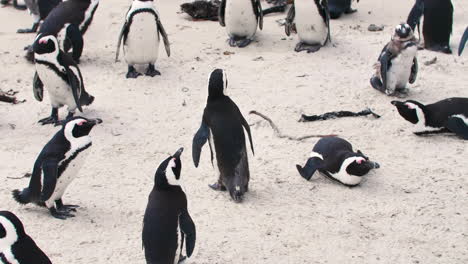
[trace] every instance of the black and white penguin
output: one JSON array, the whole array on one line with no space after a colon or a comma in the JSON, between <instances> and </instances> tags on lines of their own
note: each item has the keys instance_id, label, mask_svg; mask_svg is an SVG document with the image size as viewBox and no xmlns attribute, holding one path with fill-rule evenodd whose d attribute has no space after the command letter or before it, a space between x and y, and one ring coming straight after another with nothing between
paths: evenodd
<instances>
[{"instance_id":1,"label":"black and white penguin","mask_svg":"<svg viewBox=\"0 0 468 264\"><path fill-rule=\"evenodd\" d=\"M321 173L333 180L337 181L347 186L357 186L362 180L362 176L366 175L370 170L379 168L381 166L378 163L371 161L360 150L354 151L350 142L338 137L326 137L320 139L315 145L305 166L296 165L296 167L302 177L309 181L317 170Z\"/></svg>"},{"instance_id":2,"label":"black and white penguin","mask_svg":"<svg viewBox=\"0 0 468 264\"><path fill-rule=\"evenodd\" d=\"M41 124L57 124L60 122L58 118L58 108L67 105L69 113L67 118L72 117L76 109L82 112L82 106L91 104L94 100L94 97L88 94L84 89L83 79L80 70L77 65L69 54L63 52L59 47L58 41L56 37L52 35L43 36L39 33L33 45L33 49L35 53L35 60L36 72L33 83L33 89L35 98L39 101L43 101L43 94L44 86L47 88L52 106L52 112L50 117L39 120Z\"/></svg>"},{"instance_id":3,"label":"black and white penguin","mask_svg":"<svg viewBox=\"0 0 468 264\"><path fill-rule=\"evenodd\" d=\"M450 45L450 36L452 32L453 20L453 6L451 0L416 0L416 1L407 19L407 22L413 30L414 30L417 25L419 31L420 20L423 15L424 17L423 25L424 47L425 49L451 54L452 52Z\"/></svg>"},{"instance_id":4,"label":"black and white penguin","mask_svg":"<svg viewBox=\"0 0 468 264\"><path fill-rule=\"evenodd\" d=\"M62 1L60 0L25 0L25 3L34 21L32 27L30 28L23 29L19 29L18 28L17 33L33 33L37 32L38 28L39 28L40 22L44 20L53 8L54 8Z\"/></svg>"},{"instance_id":5,"label":"black and white penguin","mask_svg":"<svg viewBox=\"0 0 468 264\"><path fill-rule=\"evenodd\" d=\"M204 144L209 140L209 144L211 155L211 162L214 167L213 158L216 158L216 163L219 174L217 183L209 186L215 190L228 190L233 200L241 203L244 193L248 191L248 185L250 176L246 146L245 137L243 129L247 131L252 151L254 153L253 143L250 131L250 127L237 106L225 93L228 81L225 72L220 69L216 69L211 73L209 81L207 105L204 110L201 126L194 136L192 146L192 155L195 167L198 167L201 151ZM214 149L215 155L212 154Z\"/></svg>"},{"instance_id":6,"label":"black and white penguin","mask_svg":"<svg viewBox=\"0 0 468 264\"><path fill-rule=\"evenodd\" d=\"M465 30L463 35L460 41L458 53L458 54L460 57L463 51L467 41L468 41L468 26Z\"/></svg>"},{"instance_id":7,"label":"black and white penguin","mask_svg":"<svg viewBox=\"0 0 468 264\"><path fill-rule=\"evenodd\" d=\"M321 47L325 45L331 40L330 35L330 14L328 8L328 0L295 0L294 3L289 10L286 18L285 29L286 36L289 36L294 27L298 35L299 41L295 48L295 52L306 51L309 53L318 51Z\"/></svg>"},{"instance_id":8,"label":"black and white penguin","mask_svg":"<svg viewBox=\"0 0 468 264\"><path fill-rule=\"evenodd\" d=\"M351 7L353 0L328 0L328 6L330 14L330 18L332 19L336 19L340 17L343 13L345 14L349 14L357 12L357 10ZM356 1L359 2L359 0Z\"/></svg>"},{"instance_id":9,"label":"black and white penguin","mask_svg":"<svg viewBox=\"0 0 468 264\"><path fill-rule=\"evenodd\" d=\"M154 66L159 54L159 48L160 36L162 36L168 58L170 55L170 46L167 34L160 20L159 14L154 5L153 0L134 0L129 10L126 15L126 19L119 36L118 40L116 56L116 63L118 59L121 43L123 42L123 48L126 61L128 65L128 71L125 78L136 78L142 74L137 72L134 65L144 64L148 64L145 75L153 77L161 74Z\"/></svg>"},{"instance_id":10,"label":"black and white penguin","mask_svg":"<svg viewBox=\"0 0 468 264\"><path fill-rule=\"evenodd\" d=\"M219 21L221 26L226 28L229 38L229 45L232 47L238 47L240 48L245 47L251 43L257 30L257 25L262 31L263 27L263 13L260 0L221 0L219 11Z\"/></svg>"},{"instance_id":11,"label":"black and white penguin","mask_svg":"<svg viewBox=\"0 0 468 264\"><path fill-rule=\"evenodd\" d=\"M74 216L70 211L76 211L77 205L64 205L62 199L65 190L75 177L82 166L89 152L92 142L89 133L95 125L102 122L100 119L89 119L82 117L74 117L67 121L63 126L44 147L37 158L35 162L29 186L21 191L16 189L12 192L15 200L21 204L34 203L38 205L47 207L54 218L63 219Z\"/></svg>"},{"instance_id":12,"label":"black and white penguin","mask_svg":"<svg viewBox=\"0 0 468 264\"><path fill-rule=\"evenodd\" d=\"M45 253L41 250L30 236L26 234L23 224L17 216L11 212L7 211L0 211L0 263L10 264L27 264L31 263L40 264L50 264L52 263Z\"/></svg>"},{"instance_id":13,"label":"black and white penguin","mask_svg":"<svg viewBox=\"0 0 468 264\"><path fill-rule=\"evenodd\" d=\"M18 0L13 0L12 3L13 3L13 7L19 10L26 10L27 8L25 4L22 4L18 3ZM10 0L1 0L0 3L0 4L5 5L9 4Z\"/></svg>"},{"instance_id":14,"label":"black and white penguin","mask_svg":"<svg viewBox=\"0 0 468 264\"><path fill-rule=\"evenodd\" d=\"M425 105L419 102L412 100L408 100L404 102L396 101L390 102L395 106L396 106L399 113L404 119L416 125L417 125L417 130L414 134L418 135L435 134L451 132L468 141L468 98L457 98L455 97L442 100L432 104Z\"/></svg>"},{"instance_id":15,"label":"black and white penguin","mask_svg":"<svg viewBox=\"0 0 468 264\"><path fill-rule=\"evenodd\" d=\"M145 251L146 263L151 264L178 264L186 258L182 253L185 249L188 258L191 256L195 247L196 237L196 227L188 211L187 204L187 198L181 185L181 173L182 165L180 157L183 151L183 147L173 155L164 160L159 166L155 174L154 186L149 196L148 202L144 217L142 236L143 246Z\"/></svg>"},{"instance_id":16,"label":"black and white penguin","mask_svg":"<svg viewBox=\"0 0 468 264\"><path fill-rule=\"evenodd\" d=\"M408 82L411 84L415 82L418 73L417 50L417 45L412 28L407 24L403 23L395 27L395 31L390 42L385 45L381 53L375 66L376 72L370 81L372 87L388 95L407 94L408 90L406 87Z\"/></svg>"}]
</instances>

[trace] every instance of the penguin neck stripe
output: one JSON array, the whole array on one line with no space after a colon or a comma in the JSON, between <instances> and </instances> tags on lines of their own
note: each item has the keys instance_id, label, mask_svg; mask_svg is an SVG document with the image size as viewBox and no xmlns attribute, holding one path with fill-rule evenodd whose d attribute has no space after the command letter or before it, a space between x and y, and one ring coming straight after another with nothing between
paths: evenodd
<instances>
[{"instance_id":1,"label":"penguin neck stripe","mask_svg":"<svg viewBox=\"0 0 468 264\"><path fill-rule=\"evenodd\" d=\"M37 59L34 61L39 64L45 65L50 69L54 71L61 79L67 83L69 82L68 79L68 78L65 72L65 69L61 66L59 66L63 68L62 70L58 68L58 66L54 63L45 60Z\"/></svg>"}]
</instances>

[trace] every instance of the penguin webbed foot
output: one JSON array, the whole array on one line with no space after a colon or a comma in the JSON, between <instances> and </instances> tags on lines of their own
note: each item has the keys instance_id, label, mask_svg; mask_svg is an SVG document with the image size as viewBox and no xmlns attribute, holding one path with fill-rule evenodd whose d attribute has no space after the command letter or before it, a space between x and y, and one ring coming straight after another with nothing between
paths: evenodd
<instances>
[{"instance_id":1,"label":"penguin webbed foot","mask_svg":"<svg viewBox=\"0 0 468 264\"><path fill-rule=\"evenodd\" d=\"M161 75L161 73L157 70L155 68L154 64L149 64L149 65L145 73L146 76L155 77L153 76Z\"/></svg>"},{"instance_id":2,"label":"penguin webbed foot","mask_svg":"<svg viewBox=\"0 0 468 264\"><path fill-rule=\"evenodd\" d=\"M447 43L446 45L436 44L438 45L426 46L424 48L431 51L439 52L447 54L452 54L452 51L449 45Z\"/></svg>"},{"instance_id":3,"label":"penguin webbed foot","mask_svg":"<svg viewBox=\"0 0 468 264\"><path fill-rule=\"evenodd\" d=\"M54 124L56 126L61 125L61 122L59 121L57 116L50 116L46 118L44 118L39 120L38 123L42 124L40 125Z\"/></svg>"},{"instance_id":4,"label":"penguin webbed foot","mask_svg":"<svg viewBox=\"0 0 468 264\"><path fill-rule=\"evenodd\" d=\"M141 73L137 72L135 68L132 66L128 66L128 71L126 75L127 80L129 78L130 78L134 79L142 75Z\"/></svg>"},{"instance_id":5,"label":"penguin webbed foot","mask_svg":"<svg viewBox=\"0 0 468 264\"><path fill-rule=\"evenodd\" d=\"M52 207L53 208L49 208L50 214L55 218L62 220L66 220L66 219L71 217L75 217L76 216L68 212L64 211L59 211Z\"/></svg>"},{"instance_id":6,"label":"penguin webbed foot","mask_svg":"<svg viewBox=\"0 0 468 264\"><path fill-rule=\"evenodd\" d=\"M357 12L357 9L353 9L350 7L349 7L343 12L346 14L351 14Z\"/></svg>"},{"instance_id":7,"label":"penguin webbed foot","mask_svg":"<svg viewBox=\"0 0 468 264\"><path fill-rule=\"evenodd\" d=\"M68 212L66 213L72 212L76 212L77 210L75 209L80 207L77 205L63 205L60 207L58 207L58 211L61 212Z\"/></svg>"},{"instance_id":8,"label":"penguin webbed foot","mask_svg":"<svg viewBox=\"0 0 468 264\"><path fill-rule=\"evenodd\" d=\"M459 117L450 117L447 122L447 127L450 131L454 133L461 138L465 140L468 140L468 125Z\"/></svg>"},{"instance_id":9,"label":"penguin webbed foot","mask_svg":"<svg viewBox=\"0 0 468 264\"><path fill-rule=\"evenodd\" d=\"M251 39L246 38L241 40L240 39L237 43L237 45L240 49L241 48L248 46L252 41Z\"/></svg>"},{"instance_id":10,"label":"penguin webbed foot","mask_svg":"<svg viewBox=\"0 0 468 264\"><path fill-rule=\"evenodd\" d=\"M226 187L219 183L219 182L215 182L217 183L207 185L212 189L216 191L226 191Z\"/></svg>"},{"instance_id":11,"label":"penguin webbed foot","mask_svg":"<svg viewBox=\"0 0 468 264\"><path fill-rule=\"evenodd\" d=\"M320 44L308 44L301 42L300 42L296 45L295 50L296 52L307 51L307 53L312 53L316 52L320 50L321 46Z\"/></svg>"},{"instance_id":12,"label":"penguin webbed foot","mask_svg":"<svg viewBox=\"0 0 468 264\"><path fill-rule=\"evenodd\" d=\"M35 27L34 24L32 28L19 29L18 28L17 33L22 34L31 33L35 33L37 31L37 27Z\"/></svg>"},{"instance_id":13,"label":"penguin webbed foot","mask_svg":"<svg viewBox=\"0 0 468 264\"><path fill-rule=\"evenodd\" d=\"M188 257L184 256L181 254L179 258L178 263L184 262L187 258Z\"/></svg>"}]
</instances>

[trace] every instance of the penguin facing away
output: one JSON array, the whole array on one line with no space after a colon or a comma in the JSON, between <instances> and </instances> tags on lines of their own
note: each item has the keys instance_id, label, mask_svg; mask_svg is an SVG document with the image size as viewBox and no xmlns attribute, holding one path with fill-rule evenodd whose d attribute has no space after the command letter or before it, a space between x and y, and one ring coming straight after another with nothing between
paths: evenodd
<instances>
[{"instance_id":1,"label":"penguin facing away","mask_svg":"<svg viewBox=\"0 0 468 264\"><path fill-rule=\"evenodd\" d=\"M244 128L247 132L251 147L252 153L254 153L253 143L250 131L250 127L237 106L225 93L228 81L224 70L216 69L211 73L209 81L207 105L204 110L201 126L194 136L192 146L192 156L195 167L198 167L201 151L204 144L209 141L212 165L215 166L212 158L216 158L216 165L219 173L217 182L209 187L215 190L228 190L232 199L236 202L241 202L246 191L247 193L250 176L244 131ZM213 149L215 153L213 156Z\"/></svg>"},{"instance_id":2,"label":"penguin facing away","mask_svg":"<svg viewBox=\"0 0 468 264\"><path fill-rule=\"evenodd\" d=\"M28 264L32 263L37 264L50 264L52 263L45 253L41 250L30 236L26 234L23 223L21 221L14 213L7 211L0 211L0 262L3 263Z\"/></svg>"},{"instance_id":3,"label":"penguin facing away","mask_svg":"<svg viewBox=\"0 0 468 264\"><path fill-rule=\"evenodd\" d=\"M407 24L403 23L396 26L394 34L390 42L385 45L381 53L375 66L376 72L373 76L370 81L372 87L388 95L405 95L409 92L406 87L408 82L412 85L416 80L418 71L417 50L417 45L412 28Z\"/></svg>"},{"instance_id":4,"label":"penguin facing away","mask_svg":"<svg viewBox=\"0 0 468 264\"><path fill-rule=\"evenodd\" d=\"M362 180L362 176L366 175L370 170L379 168L381 166L378 163L371 161L360 150L353 151L352 145L347 141L338 137L326 137L320 139L315 145L305 166L296 165L296 167L301 176L307 180L310 180L313 175L317 170L329 178L342 184L350 187L358 185Z\"/></svg>"},{"instance_id":5,"label":"penguin facing away","mask_svg":"<svg viewBox=\"0 0 468 264\"><path fill-rule=\"evenodd\" d=\"M328 6L330 14L330 18L333 19L338 19L343 13L345 14L349 14L357 12L357 10L351 7L353 0L328 0ZM359 0L356 1L359 2Z\"/></svg>"},{"instance_id":6,"label":"penguin facing away","mask_svg":"<svg viewBox=\"0 0 468 264\"><path fill-rule=\"evenodd\" d=\"M33 90L35 98L39 101L43 100L44 85L47 88L52 106L51 116L38 121L43 125L48 124L60 124L58 117L58 108L67 105L69 113L67 119L73 116L76 109L82 112L82 106L91 104L94 100L94 97L90 95L85 91L81 71L70 55L60 50L57 38L52 35L43 36L40 32L33 45L33 50L35 53L35 61L36 71L33 82Z\"/></svg>"},{"instance_id":7,"label":"penguin facing away","mask_svg":"<svg viewBox=\"0 0 468 264\"><path fill-rule=\"evenodd\" d=\"M237 47L242 48L247 46L252 42L258 26L262 31L263 27L263 12L260 0L221 0L219 11L219 22L222 27L225 27L229 37L229 45L232 47Z\"/></svg>"},{"instance_id":8,"label":"penguin facing away","mask_svg":"<svg viewBox=\"0 0 468 264\"><path fill-rule=\"evenodd\" d=\"M424 17L423 27L424 45L425 49L449 54L453 53L450 47L450 36L452 32L453 20L453 6L450 0L416 0L416 1L408 16L407 21L413 30L414 30L417 25L419 31L420 20L423 15Z\"/></svg>"},{"instance_id":9,"label":"penguin facing away","mask_svg":"<svg viewBox=\"0 0 468 264\"><path fill-rule=\"evenodd\" d=\"M33 24L31 28L22 29L18 29L16 33L33 33L37 32L38 29L41 21L45 19L52 9L56 7L61 1L62 0L25 0L25 3L27 8L32 16L34 20Z\"/></svg>"},{"instance_id":10,"label":"penguin facing away","mask_svg":"<svg viewBox=\"0 0 468 264\"><path fill-rule=\"evenodd\" d=\"M144 217L143 223L142 240L147 264L176 264L182 262L186 257L181 253L185 250L187 257L191 256L195 247L196 237L196 228L194 223L189 214L187 206L187 198L181 186L181 173L182 165L180 157L184 148L180 148L175 154L169 157L162 162L155 173L154 186L149 196L148 202Z\"/></svg>"},{"instance_id":11,"label":"penguin facing away","mask_svg":"<svg viewBox=\"0 0 468 264\"><path fill-rule=\"evenodd\" d=\"M286 35L289 36L295 27L299 40L295 48L295 52L306 51L309 53L315 52L325 45L331 40L330 33L330 14L328 8L328 0L295 0L286 17L285 30Z\"/></svg>"},{"instance_id":12,"label":"penguin facing away","mask_svg":"<svg viewBox=\"0 0 468 264\"><path fill-rule=\"evenodd\" d=\"M463 139L468 140L468 98L459 98L455 97L442 100L432 104L425 105L419 102L412 100L408 100L403 102L399 101L392 101L391 103L396 106L399 113L404 119L416 125L418 131L413 134L420 135L435 134L451 132Z\"/></svg>"},{"instance_id":13,"label":"penguin facing away","mask_svg":"<svg viewBox=\"0 0 468 264\"><path fill-rule=\"evenodd\" d=\"M76 211L77 205L67 205L63 204L62 197L66 189L77 174L84 162L89 152L92 142L89 133L95 125L103 121L99 119L89 119L82 117L74 117L66 122L63 126L44 147L37 158L34 165L30 182L28 187L22 190L14 190L12 193L14 198L18 203L23 204L34 203L48 208L51 215L56 218L63 219L74 216L70 211Z\"/></svg>"},{"instance_id":14,"label":"penguin facing away","mask_svg":"<svg viewBox=\"0 0 468 264\"><path fill-rule=\"evenodd\" d=\"M118 38L116 57L115 61L117 62L119 55L121 42L123 42L123 48L126 61L128 65L128 71L125 78L136 78L142 74L137 72L134 65L139 64L149 64L145 75L153 77L161 74L154 66L159 54L159 48L160 36L162 37L168 58L170 55L170 44L165 30L160 20L159 14L154 5L153 0L134 0L129 10L126 15L126 19Z\"/></svg>"},{"instance_id":15,"label":"penguin facing away","mask_svg":"<svg viewBox=\"0 0 468 264\"><path fill-rule=\"evenodd\" d=\"M460 57L463 51L467 41L468 41L468 26L465 30L463 35L460 41L458 53L458 54Z\"/></svg>"}]
</instances>

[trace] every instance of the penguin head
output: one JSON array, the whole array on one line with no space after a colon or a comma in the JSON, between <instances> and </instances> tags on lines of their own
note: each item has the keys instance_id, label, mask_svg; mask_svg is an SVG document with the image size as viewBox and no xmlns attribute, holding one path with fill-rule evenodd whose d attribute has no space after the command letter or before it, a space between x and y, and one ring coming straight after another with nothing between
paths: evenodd
<instances>
[{"instance_id":1,"label":"penguin head","mask_svg":"<svg viewBox=\"0 0 468 264\"><path fill-rule=\"evenodd\" d=\"M226 95L226 91L228 83L227 78L226 72L224 70L220 69L215 69L211 74L209 80L208 89L209 87L209 92L208 99L214 99L222 97Z\"/></svg>"},{"instance_id":2,"label":"penguin head","mask_svg":"<svg viewBox=\"0 0 468 264\"><path fill-rule=\"evenodd\" d=\"M169 157L160 164L155 174L155 184L158 189L166 189L172 186L181 186L181 178L180 180L182 165L180 157L183 151L183 148L180 148L176 153Z\"/></svg>"},{"instance_id":3,"label":"penguin head","mask_svg":"<svg viewBox=\"0 0 468 264\"><path fill-rule=\"evenodd\" d=\"M56 52L58 52L59 47L57 38L53 35L45 35L41 32L36 38L33 44L33 49L34 53L39 54L46 54Z\"/></svg>"},{"instance_id":4,"label":"penguin head","mask_svg":"<svg viewBox=\"0 0 468 264\"><path fill-rule=\"evenodd\" d=\"M380 165L377 163L369 160L369 158L365 156L362 152L358 150L355 157L351 163L346 167L346 172L351 175L358 176L362 176L367 174L370 170L380 168Z\"/></svg>"},{"instance_id":5,"label":"penguin head","mask_svg":"<svg viewBox=\"0 0 468 264\"><path fill-rule=\"evenodd\" d=\"M16 215L8 211L0 211L0 252L3 252L5 250L9 250L9 248L25 235L24 227L22 223Z\"/></svg>"},{"instance_id":6,"label":"penguin head","mask_svg":"<svg viewBox=\"0 0 468 264\"><path fill-rule=\"evenodd\" d=\"M399 39L404 41L409 39L413 37L413 31L410 26L406 23L401 23L395 27L395 34Z\"/></svg>"},{"instance_id":7,"label":"penguin head","mask_svg":"<svg viewBox=\"0 0 468 264\"><path fill-rule=\"evenodd\" d=\"M65 136L69 141L76 139L81 137L88 136L93 127L97 124L102 123L102 119L89 119L82 117L78 116L67 120L63 127Z\"/></svg>"},{"instance_id":8,"label":"penguin head","mask_svg":"<svg viewBox=\"0 0 468 264\"><path fill-rule=\"evenodd\" d=\"M397 107L397 109L400 115L406 120L414 124L416 124L422 120L419 119L423 118L417 113L419 112L423 112L424 105L416 101L412 100L408 100L404 102L396 101L392 101L391 104Z\"/></svg>"}]
</instances>

